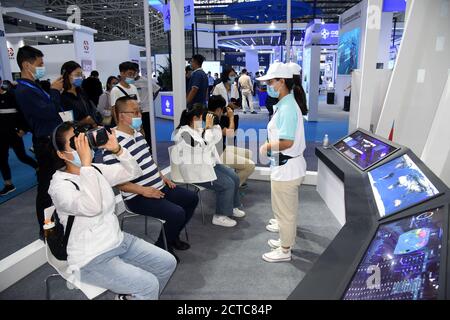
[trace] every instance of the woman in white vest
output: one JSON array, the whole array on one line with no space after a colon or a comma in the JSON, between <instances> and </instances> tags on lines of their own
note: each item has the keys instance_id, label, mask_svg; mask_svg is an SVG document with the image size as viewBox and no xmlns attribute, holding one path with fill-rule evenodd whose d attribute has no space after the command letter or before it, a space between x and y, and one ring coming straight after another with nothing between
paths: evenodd
<instances>
[{"instance_id":1,"label":"woman in white vest","mask_svg":"<svg viewBox=\"0 0 450 320\"><path fill-rule=\"evenodd\" d=\"M260 149L260 153L269 156L271 160L271 191L272 209L279 228L279 239L272 239L267 242L273 250L263 255L263 259L268 262L291 261L291 250L295 243L299 203L298 198L299 188L306 174L306 162L302 154L306 148L302 112L297 101L297 92L294 88L293 74L290 68L282 63L275 63L270 66L267 74L257 79L268 83L267 91L270 96L278 99L278 103L274 106L274 115L268 125L268 141Z\"/></svg>"}]
</instances>

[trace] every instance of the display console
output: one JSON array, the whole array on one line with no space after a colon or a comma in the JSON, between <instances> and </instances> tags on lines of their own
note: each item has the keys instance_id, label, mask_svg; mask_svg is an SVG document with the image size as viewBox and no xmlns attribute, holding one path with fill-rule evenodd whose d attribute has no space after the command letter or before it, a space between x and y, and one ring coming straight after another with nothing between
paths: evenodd
<instances>
[{"instance_id":1,"label":"display console","mask_svg":"<svg viewBox=\"0 0 450 320\"><path fill-rule=\"evenodd\" d=\"M438 298L439 286L440 281L439 277L441 262L441 249L444 239L445 210L441 207L392 222L380 225L344 295L344 300L430 300Z\"/></svg>"},{"instance_id":2,"label":"display console","mask_svg":"<svg viewBox=\"0 0 450 320\"><path fill-rule=\"evenodd\" d=\"M359 168L364 171L386 158L398 150L397 148L358 130L338 142L333 146L335 149Z\"/></svg>"},{"instance_id":3,"label":"display console","mask_svg":"<svg viewBox=\"0 0 450 320\"><path fill-rule=\"evenodd\" d=\"M391 215L395 213L415 205L439 195L439 191L414 162L409 156L405 154L368 172L371 187L380 218Z\"/></svg>"}]
</instances>

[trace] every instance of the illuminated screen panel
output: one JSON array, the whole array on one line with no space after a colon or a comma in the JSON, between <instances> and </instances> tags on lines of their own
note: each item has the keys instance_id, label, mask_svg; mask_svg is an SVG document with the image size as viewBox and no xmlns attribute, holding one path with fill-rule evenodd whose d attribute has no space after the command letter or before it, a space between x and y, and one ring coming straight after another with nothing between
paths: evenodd
<instances>
[{"instance_id":1,"label":"illuminated screen panel","mask_svg":"<svg viewBox=\"0 0 450 320\"><path fill-rule=\"evenodd\" d=\"M420 203L438 195L439 191L412 160L408 155L403 155L368 172L370 183L380 217L388 216L412 206Z\"/></svg>"},{"instance_id":2,"label":"illuminated screen panel","mask_svg":"<svg viewBox=\"0 0 450 320\"><path fill-rule=\"evenodd\" d=\"M439 274L441 262L441 247L444 240L443 233L443 228L445 217L443 208L439 208L425 212L396 221L380 225L366 253L344 295L343 300L433 300L438 298L439 284Z\"/></svg>"},{"instance_id":3,"label":"illuminated screen panel","mask_svg":"<svg viewBox=\"0 0 450 320\"><path fill-rule=\"evenodd\" d=\"M356 131L347 137L341 140L334 145L334 148L348 159L362 170L365 170L389 156L399 149L394 147L360 131Z\"/></svg>"}]
</instances>

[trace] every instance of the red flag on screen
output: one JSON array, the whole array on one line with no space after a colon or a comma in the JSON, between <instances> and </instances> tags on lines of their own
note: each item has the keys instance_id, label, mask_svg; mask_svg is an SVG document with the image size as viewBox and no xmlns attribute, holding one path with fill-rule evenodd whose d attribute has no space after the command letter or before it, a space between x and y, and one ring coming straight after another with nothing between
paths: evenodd
<instances>
[{"instance_id":1,"label":"red flag on screen","mask_svg":"<svg viewBox=\"0 0 450 320\"><path fill-rule=\"evenodd\" d=\"M394 129L395 121L393 121L392 127L390 132L389 135L388 139L391 141L393 141L394 131Z\"/></svg>"}]
</instances>

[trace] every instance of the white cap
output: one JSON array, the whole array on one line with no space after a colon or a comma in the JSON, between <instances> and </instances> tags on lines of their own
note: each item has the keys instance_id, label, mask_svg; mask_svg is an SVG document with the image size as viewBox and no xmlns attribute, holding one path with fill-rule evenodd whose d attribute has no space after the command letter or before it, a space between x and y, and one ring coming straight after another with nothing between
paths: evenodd
<instances>
[{"instance_id":1,"label":"white cap","mask_svg":"<svg viewBox=\"0 0 450 320\"><path fill-rule=\"evenodd\" d=\"M300 75L301 71L301 67L296 63L292 62L288 62L290 63L287 63L287 65L289 69L292 73L294 75Z\"/></svg>"},{"instance_id":2,"label":"white cap","mask_svg":"<svg viewBox=\"0 0 450 320\"><path fill-rule=\"evenodd\" d=\"M283 78L288 79L292 78L292 73L285 63L276 62L271 65L270 66L268 70L266 75L261 77L257 78L258 81L265 81L277 78Z\"/></svg>"}]
</instances>

